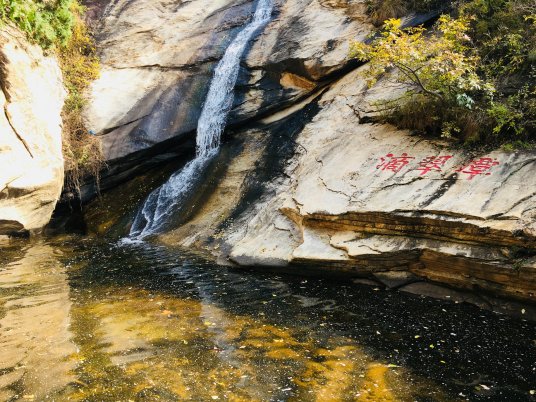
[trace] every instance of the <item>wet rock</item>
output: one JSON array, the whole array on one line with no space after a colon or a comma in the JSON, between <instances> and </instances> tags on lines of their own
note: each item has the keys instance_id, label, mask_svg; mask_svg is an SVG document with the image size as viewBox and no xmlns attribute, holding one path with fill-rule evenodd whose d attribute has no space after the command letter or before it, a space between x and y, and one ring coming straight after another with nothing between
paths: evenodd
<instances>
[{"instance_id":1,"label":"wet rock","mask_svg":"<svg viewBox=\"0 0 536 402\"><path fill-rule=\"evenodd\" d=\"M409 272L403 271L389 271L387 272L377 272L373 274L374 277L388 288L398 288L411 283L420 280L417 276Z\"/></svg>"},{"instance_id":2,"label":"wet rock","mask_svg":"<svg viewBox=\"0 0 536 402\"><path fill-rule=\"evenodd\" d=\"M362 278L355 278L351 281L355 284L369 286L378 287L376 286L382 285L378 282L370 279Z\"/></svg>"},{"instance_id":3,"label":"wet rock","mask_svg":"<svg viewBox=\"0 0 536 402\"><path fill-rule=\"evenodd\" d=\"M62 84L62 76L56 60L52 57L45 56L39 47L29 44L22 33L8 25L0 26L0 107L4 110L0 114L0 210L0 234L23 233L27 231L40 229L49 221L61 191L63 183L63 160L62 151L61 112L66 94Z\"/></svg>"},{"instance_id":4,"label":"wet rock","mask_svg":"<svg viewBox=\"0 0 536 402\"><path fill-rule=\"evenodd\" d=\"M475 305L481 308L494 311L498 313L506 314L529 320L536 321L536 306L533 304L522 303L507 299L501 298L491 294L477 294L465 291L461 291L429 282L413 283L400 287L400 291L417 295L432 297L438 299L446 300L458 303L464 302Z\"/></svg>"},{"instance_id":5,"label":"wet rock","mask_svg":"<svg viewBox=\"0 0 536 402\"><path fill-rule=\"evenodd\" d=\"M489 304L483 299L477 296L458 291L447 287L425 282L418 282L409 284L400 288L400 291L418 295L422 295L444 300L448 300L454 302L466 302L484 307L489 307Z\"/></svg>"}]
</instances>

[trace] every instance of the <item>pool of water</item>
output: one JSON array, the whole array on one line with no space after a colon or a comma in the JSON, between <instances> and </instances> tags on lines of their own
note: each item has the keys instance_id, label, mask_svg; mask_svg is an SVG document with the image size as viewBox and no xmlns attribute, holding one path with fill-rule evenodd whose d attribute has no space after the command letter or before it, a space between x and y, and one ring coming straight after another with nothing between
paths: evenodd
<instances>
[{"instance_id":1,"label":"pool of water","mask_svg":"<svg viewBox=\"0 0 536 402\"><path fill-rule=\"evenodd\" d=\"M152 245L122 246L81 238L69 238L60 240L14 241L0 243L0 400L109 401L216 401L452 401L465 400L536 401L536 324L485 311L471 306L326 280L239 271L211 264L196 255Z\"/></svg>"}]
</instances>

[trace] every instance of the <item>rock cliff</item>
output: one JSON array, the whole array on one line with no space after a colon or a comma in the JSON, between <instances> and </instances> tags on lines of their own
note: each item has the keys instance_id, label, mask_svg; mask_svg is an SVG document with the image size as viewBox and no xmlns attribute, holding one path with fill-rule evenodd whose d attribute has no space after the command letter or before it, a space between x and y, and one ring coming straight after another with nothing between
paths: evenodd
<instances>
[{"instance_id":1,"label":"rock cliff","mask_svg":"<svg viewBox=\"0 0 536 402\"><path fill-rule=\"evenodd\" d=\"M22 33L4 24L0 29L0 104L2 108L0 115L0 167L0 235L16 233L40 229L49 221L63 186L63 170L61 112L66 93L62 85L62 75L55 58L44 56L39 47L29 44Z\"/></svg>"},{"instance_id":2,"label":"rock cliff","mask_svg":"<svg viewBox=\"0 0 536 402\"><path fill-rule=\"evenodd\" d=\"M222 262L246 266L276 267L293 272L328 271L411 292L427 292L419 281L427 280L525 301L536 301L536 152L506 152L472 153L451 146L448 142L424 138L389 125L377 124L378 100L391 98L407 90L384 79L369 89L360 75L363 68L347 60L349 41L363 40L372 30L362 1L278 0L273 20L253 42L243 61L236 96L223 149L188 211L188 215L178 219L183 225L159 238L168 244L207 249ZM224 0L213 2L199 0L176 3L120 0L110 4L98 31L104 71L92 88L92 101L86 112L88 126L102 137L107 159L112 165L144 159L149 150L192 138L213 67L238 28L250 17L253 2ZM406 18L405 24L421 23L431 16ZM110 225L99 222L92 222L94 230L105 231Z\"/></svg>"},{"instance_id":3,"label":"rock cliff","mask_svg":"<svg viewBox=\"0 0 536 402\"><path fill-rule=\"evenodd\" d=\"M536 152L507 153L496 151L486 154L472 155L441 142L424 139L388 125L366 123L378 96L389 97L396 90L387 86L368 90L357 72L349 75L332 87L319 101L320 110L296 137L296 152L283 172L285 180L272 182L267 196L233 225L224 240L230 244L229 259L241 265L296 265L333 267L356 276L373 276L384 271L406 271L418 276L464 288L485 290L522 299L535 299L536 249Z\"/></svg>"}]
</instances>

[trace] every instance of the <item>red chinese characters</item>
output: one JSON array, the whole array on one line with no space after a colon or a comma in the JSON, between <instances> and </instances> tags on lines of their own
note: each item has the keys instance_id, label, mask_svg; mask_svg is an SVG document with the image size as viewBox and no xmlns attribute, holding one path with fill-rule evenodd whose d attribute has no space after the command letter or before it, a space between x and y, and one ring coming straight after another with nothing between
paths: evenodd
<instances>
[{"instance_id":1,"label":"red chinese characters","mask_svg":"<svg viewBox=\"0 0 536 402\"><path fill-rule=\"evenodd\" d=\"M471 180L477 176L486 176L491 175L491 169L500 163L497 159L488 157L482 157L472 161L468 164L454 171L463 173L468 175L467 180ZM416 158L404 153L396 157L393 153L389 153L385 156L380 158L380 162L375 168L384 171L390 171L395 173L399 172L412 162ZM420 176L423 176L430 172L442 172L442 169L454 155L428 156L421 160L415 170L420 171Z\"/></svg>"},{"instance_id":2,"label":"red chinese characters","mask_svg":"<svg viewBox=\"0 0 536 402\"><path fill-rule=\"evenodd\" d=\"M419 168L416 169L421 171L421 176L426 174L431 171L435 171L440 172L442 168L449 159L452 158L452 155L448 155L444 156L429 156L423 159L419 164Z\"/></svg>"},{"instance_id":3,"label":"red chinese characters","mask_svg":"<svg viewBox=\"0 0 536 402\"><path fill-rule=\"evenodd\" d=\"M456 170L456 172L464 173L469 175L468 180L472 180L475 177L481 175L486 175L486 176L491 174L490 170L491 170L493 166L499 165L499 161L497 159L493 159L488 157L482 157L472 161L468 164Z\"/></svg>"},{"instance_id":4,"label":"red chinese characters","mask_svg":"<svg viewBox=\"0 0 536 402\"><path fill-rule=\"evenodd\" d=\"M403 169L407 165L408 165L411 159L416 159L413 157L409 157L406 153L402 153L401 156L395 156L391 152L384 157L380 157L380 163L376 167L376 169L380 169L383 171L391 171L396 173Z\"/></svg>"}]
</instances>

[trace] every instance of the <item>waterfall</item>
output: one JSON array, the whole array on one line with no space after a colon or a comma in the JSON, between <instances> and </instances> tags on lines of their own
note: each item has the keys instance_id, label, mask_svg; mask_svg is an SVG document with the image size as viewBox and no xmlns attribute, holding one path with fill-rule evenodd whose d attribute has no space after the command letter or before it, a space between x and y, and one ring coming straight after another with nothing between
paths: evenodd
<instances>
[{"instance_id":1,"label":"waterfall","mask_svg":"<svg viewBox=\"0 0 536 402\"><path fill-rule=\"evenodd\" d=\"M132 225L129 238L140 240L150 235L160 232L173 214L176 207L180 206L185 198L192 190L196 180L204 170L212 158L218 153L221 135L225 127L227 117L234 101L234 90L240 66L240 60L249 41L255 34L269 22L273 7L272 0L258 0L252 20L242 29L230 44L216 67L198 123L196 141L196 157L185 165L182 170L174 173L165 183L150 194L142 207L138 212Z\"/></svg>"}]
</instances>

